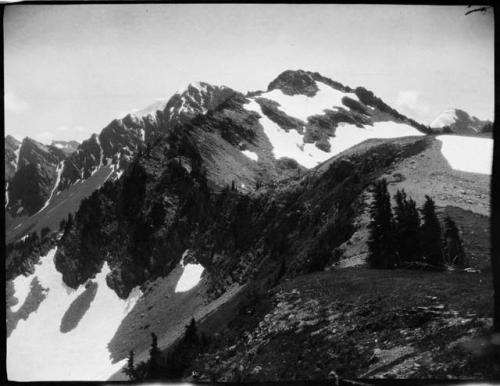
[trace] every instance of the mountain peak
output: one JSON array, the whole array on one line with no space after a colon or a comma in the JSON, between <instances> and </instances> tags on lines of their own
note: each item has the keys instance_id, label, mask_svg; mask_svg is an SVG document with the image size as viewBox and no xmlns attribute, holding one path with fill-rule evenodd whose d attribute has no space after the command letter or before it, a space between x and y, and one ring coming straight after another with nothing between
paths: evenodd
<instances>
[{"instance_id":1,"label":"mountain peak","mask_svg":"<svg viewBox=\"0 0 500 386\"><path fill-rule=\"evenodd\" d=\"M44 151L48 151L48 146L30 137L25 137L22 142L22 147L28 146L31 147L35 147Z\"/></svg>"},{"instance_id":2,"label":"mountain peak","mask_svg":"<svg viewBox=\"0 0 500 386\"><path fill-rule=\"evenodd\" d=\"M5 145L7 145L13 148L18 148L16 147L20 146L21 142L16 139L16 138L9 134L5 138Z\"/></svg>"},{"instance_id":3,"label":"mountain peak","mask_svg":"<svg viewBox=\"0 0 500 386\"><path fill-rule=\"evenodd\" d=\"M227 99L228 96L234 94L233 90L223 85L219 86L213 85L203 82L198 81L196 82L191 82L184 90L178 91L170 99L165 107L165 111L168 115L169 119L176 121L181 115L186 114L190 115L195 114L203 114L219 105L222 102Z\"/></svg>"},{"instance_id":4,"label":"mountain peak","mask_svg":"<svg viewBox=\"0 0 500 386\"><path fill-rule=\"evenodd\" d=\"M320 82L325 84L337 90L344 92L349 92L353 91L351 88L324 76L317 72L306 71L301 69L297 70L287 70L278 75L279 76L268 85L268 92L277 89L281 90L284 94L292 96L295 95L300 94L312 97L317 93L319 89L317 83Z\"/></svg>"},{"instance_id":5,"label":"mountain peak","mask_svg":"<svg viewBox=\"0 0 500 386\"><path fill-rule=\"evenodd\" d=\"M310 72L299 69L300 70L287 70L278 75L279 76L269 84L267 90L270 91L277 89L281 90L284 94L289 95L304 94L308 96L314 96L318 90L315 80Z\"/></svg>"},{"instance_id":6,"label":"mountain peak","mask_svg":"<svg viewBox=\"0 0 500 386\"><path fill-rule=\"evenodd\" d=\"M474 116L472 116L465 111L457 108L449 108L438 115L429 125L432 129L441 130L447 128L452 132L458 134L465 134L472 135L484 132L486 127L491 126L491 121L483 121Z\"/></svg>"}]
</instances>

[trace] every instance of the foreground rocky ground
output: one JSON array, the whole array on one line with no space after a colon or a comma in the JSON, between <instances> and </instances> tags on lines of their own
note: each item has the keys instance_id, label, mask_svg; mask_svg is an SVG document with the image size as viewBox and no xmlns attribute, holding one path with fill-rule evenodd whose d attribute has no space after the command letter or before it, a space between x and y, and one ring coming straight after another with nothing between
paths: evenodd
<instances>
[{"instance_id":1,"label":"foreground rocky ground","mask_svg":"<svg viewBox=\"0 0 500 386\"><path fill-rule=\"evenodd\" d=\"M191 368L195 379L210 381L250 381L327 379L337 375L346 378L443 378L488 379L499 374L499 366L489 359L487 336L491 326L491 282L489 273L436 273L399 270L383 271L355 267L318 274L306 275L276 288L268 301L262 301L256 298L241 309L238 319L218 335L210 350L199 357Z\"/></svg>"}]
</instances>

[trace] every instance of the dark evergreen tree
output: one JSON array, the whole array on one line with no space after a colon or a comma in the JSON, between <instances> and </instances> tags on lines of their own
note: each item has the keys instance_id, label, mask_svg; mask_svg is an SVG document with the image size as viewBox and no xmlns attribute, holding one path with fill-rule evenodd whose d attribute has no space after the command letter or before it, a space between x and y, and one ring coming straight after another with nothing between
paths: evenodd
<instances>
[{"instance_id":1,"label":"dark evergreen tree","mask_svg":"<svg viewBox=\"0 0 500 386\"><path fill-rule=\"evenodd\" d=\"M46 238L46 237L49 233L50 232L50 228L46 227L44 227L43 229L42 227L41 234L41 238L42 240Z\"/></svg>"},{"instance_id":2,"label":"dark evergreen tree","mask_svg":"<svg viewBox=\"0 0 500 386\"><path fill-rule=\"evenodd\" d=\"M127 367L123 369L123 372L128 376L129 380L133 381L137 379L134 365L134 351L132 350L130 350L127 365Z\"/></svg>"},{"instance_id":3,"label":"dark evergreen tree","mask_svg":"<svg viewBox=\"0 0 500 386\"><path fill-rule=\"evenodd\" d=\"M59 225L59 229L60 231L64 231L64 230L66 227L66 219L63 218L60 222Z\"/></svg>"},{"instance_id":4,"label":"dark evergreen tree","mask_svg":"<svg viewBox=\"0 0 500 386\"><path fill-rule=\"evenodd\" d=\"M189 324L189 325L186 326L186 330L184 338L184 342L189 345L196 345L199 343L199 339L197 329L196 322L194 318L192 318Z\"/></svg>"},{"instance_id":5,"label":"dark evergreen tree","mask_svg":"<svg viewBox=\"0 0 500 386\"><path fill-rule=\"evenodd\" d=\"M452 266L465 267L465 254L458 228L455 222L447 215L444 219L443 246L443 257L446 264Z\"/></svg>"},{"instance_id":6,"label":"dark evergreen tree","mask_svg":"<svg viewBox=\"0 0 500 386\"><path fill-rule=\"evenodd\" d=\"M65 234L70 232L73 226L73 215L70 213L69 213L66 221L65 226L64 232Z\"/></svg>"},{"instance_id":7,"label":"dark evergreen tree","mask_svg":"<svg viewBox=\"0 0 500 386\"><path fill-rule=\"evenodd\" d=\"M404 190L398 190L394 197L396 202L395 212L394 216L395 222L395 245L399 259L401 263L409 263L417 261L421 259L421 255L419 237L420 217L416 206L416 202L410 198L408 200Z\"/></svg>"},{"instance_id":8,"label":"dark evergreen tree","mask_svg":"<svg viewBox=\"0 0 500 386\"><path fill-rule=\"evenodd\" d=\"M202 331L200 338L200 343L202 347L206 348L210 345L211 341L210 337L208 336L203 332Z\"/></svg>"},{"instance_id":9,"label":"dark evergreen tree","mask_svg":"<svg viewBox=\"0 0 500 386\"><path fill-rule=\"evenodd\" d=\"M387 188L387 181L383 179L376 182L373 189L374 199L370 207L371 221L369 225L369 231L370 233L368 242L369 252L368 260L372 268L395 268L398 264L395 248L394 237L394 227L391 207L390 198Z\"/></svg>"},{"instance_id":10,"label":"dark evergreen tree","mask_svg":"<svg viewBox=\"0 0 500 386\"><path fill-rule=\"evenodd\" d=\"M443 260L441 236L441 228L435 209L435 204L431 197L425 195L426 200L421 210L422 214L422 224L420 229L421 233L421 247L424 260L427 264L433 268L442 268L444 264Z\"/></svg>"},{"instance_id":11,"label":"dark evergreen tree","mask_svg":"<svg viewBox=\"0 0 500 386\"><path fill-rule=\"evenodd\" d=\"M157 337L155 333L151 333L152 341L150 348L150 356L148 364L148 372L147 379L158 379L160 375L160 352L157 341Z\"/></svg>"}]
</instances>

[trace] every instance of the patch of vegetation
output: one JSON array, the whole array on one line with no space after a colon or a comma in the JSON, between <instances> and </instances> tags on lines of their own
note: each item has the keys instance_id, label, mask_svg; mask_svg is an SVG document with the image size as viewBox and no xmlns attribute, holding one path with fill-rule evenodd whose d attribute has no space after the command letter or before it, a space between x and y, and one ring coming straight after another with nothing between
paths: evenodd
<instances>
[{"instance_id":1,"label":"patch of vegetation","mask_svg":"<svg viewBox=\"0 0 500 386\"><path fill-rule=\"evenodd\" d=\"M40 237L37 232L32 232L22 239L12 243L8 243L5 248L5 259L6 279L11 280L20 275L27 276L34 273L35 265L39 262L40 256L47 254L49 250L53 248L56 244L57 232L51 232L49 228L46 227L41 230Z\"/></svg>"},{"instance_id":2,"label":"patch of vegetation","mask_svg":"<svg viewBox=\"0 0 500 386\"><path fill-rule=\"evenodd\" d=\"M380 111L385 112L393 116L397 119L407 123L416 128L420 131L427 134L431 134L432 130L426 126L419 123L414 120L409 118L392 108L388 105L381 99L374 95L373 92L362 87L357 87L354 92L362 103L368 106L372 106L378 108Z\"/></svg>"},{"instance_id":3,"label":"patch of vegetation","mask_svg":"<svg viewBox=\"0 0 500 386\"><path fill-rule=\"evenodd\" d=\"M387 182L384 178L375 183L373 188L374 200L370 208L371 220L369 227L370 237L368 242L369 250L368 260L372 268L389 268L404 267L424 269L436 269L441 270L447 267L457 267L464 268L466 263L465 254L458 228L455 222L448 215L444 219L444 231L443 231L436 212L434 201L428 195L421 210L422 216L422 223L414 200L407 197L404 190L398 190L394 198L396 202L395 215L393 216L390 197L387 188Z\"/></svg>"},{"instance_id":4,"label":"patch of vegetation","mask_svg":"<svg viewBox=\"0 0 500 386\"><path fill-rule=\"evenodd\" d=\"M197 147L186 131L178 131L151 147L149 154L140 154L119 181L107 183L83 203L75 218L74 225L64 233L55 260L66 284L75 287L97 273L106 259L111 270L106 282L121 298L126 298L133 287L167 274L175 267L184 251L189 248L206 270L211 293L215 296L222 293L229 284L236 282L242 284L255 279L262 279L265 286L275 285L280 279L322 269L329 263L340 258L337 247L350 238L354 230L353 221L360 208L359 194L394 162L403 156L421 151L426 145L425 138L403 144L382 143L372 147L369 153L362 152L334 160L324 172L317 175L309 172L301 184L290 182L272 188L263 186L257 194L246 194L238 190L236 186L216 191L208 186Z\"/></svg>"},{"instance_id":5,"label":"patch of vegetation","mask_svg":"<svg viewBox=\"0 0 500 386\"><path fill-rule=\"evenodd\" d=\"M182 338L169 349L166 353L162 353L159 348L156 334L151 334L152 340L149 359L145 362L141 362L136 365L134 362L134 352L130 350L127 366L122 371L128 376L130 381L161 380L174 380L181 379L184 375L186 370L190 367L192 362L199 352L209 346L211 340L203 333L198 333L196 321L193 317L190 322L185 328L185 332Z\"/></svg>"}]
</instances>

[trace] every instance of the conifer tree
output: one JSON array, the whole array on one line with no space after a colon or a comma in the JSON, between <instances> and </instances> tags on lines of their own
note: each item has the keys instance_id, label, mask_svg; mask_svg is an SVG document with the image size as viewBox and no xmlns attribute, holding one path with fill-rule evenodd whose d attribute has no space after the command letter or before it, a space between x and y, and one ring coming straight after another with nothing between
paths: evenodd
<instances>
[{"instance_id":1,"label":"conifer tree","mask_svg":"<svg viewBox=\"0 0 500 386\"><path fill-rule=\"evenodd\" d=\"M370 236L368 241L369 253L369 263L372 268L395 268L398 264L394 244L394 227L391 207L390 198L387 188L387 181L383 179L376 182L373 190L374 198L370 208L371 220L369 227Z\"/></svg>"},{"instance_id":2,"label":"conifer tree","mask_svg":"<svg viewBox=\"0 0 500 386\"><path fill-rule=\"evenodd\" d=\"M157 338L156 334L155 333L151 333L152 341L150 349L150 356L148 364L149 364L148 378L151 379L155 379L159 377L159 367L160 351L158 347Z\"/></svg>"},{"instance_id":3,"label":"conifer tree","mask_svg":"<svg viewBox=\"0 0 500 386\"><path fill-rule=\"evenodd\" d=\"M189 325L186 326L186 330L184 338L185 342L190 345L197 345L199 342L199 338L198 336L196 322L194 318L192 318L189 324Z\"/></svg>"},{"instance_id":4,"label":"conifer tree","mask_svg":"<svg viewBox=\"0 0 500 386\"><path fill-rule=\"evenodd\" d=\"M443 246L443 254L444 260L447 265L453 266L464 267L465 265L465 254L457 225L448 215L444 219Z\"/></svg>"},{"instance_id":5,"label":"conifer tree","mask_svg":"<svg viewBox=\"0 0 500 386\"><path fill-rule=\"evenodd\" d=\"M436 214L434 201L430 197L426 195L426 200L421 210L422 214L421 237L421 247L424 260L429 265L434 268L442 268L443 266L442 244L441 239L441 229L439 221Z\"/></svg>"},{"instance_id":6,"label":"conifer tree","mask_svg":"<svg viewBox=\"0 0 500 386\"><path fill-rule=\"evenodd\" d=\"M123 372L130 378L128 379L132 381L136 380L136 374L134 366L134 351L132 350L130 350L127 365L127 367L123 369Z\"/></svg>"},{"instance_id":7,"label":"conifer tree","mask_svg":"<svg viewBox=\"0 0 500 386\"><path fill-rule=\"evenodd\" d=\"M400 262L411 262L418 261L421 255L420 248L419 237L420 217L414 200L410 198L408 200L404 190L398 190L394 197L396 202L395 213L395 243Z\"/></svg>"}]
</instances>

